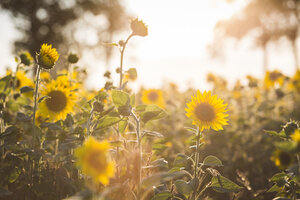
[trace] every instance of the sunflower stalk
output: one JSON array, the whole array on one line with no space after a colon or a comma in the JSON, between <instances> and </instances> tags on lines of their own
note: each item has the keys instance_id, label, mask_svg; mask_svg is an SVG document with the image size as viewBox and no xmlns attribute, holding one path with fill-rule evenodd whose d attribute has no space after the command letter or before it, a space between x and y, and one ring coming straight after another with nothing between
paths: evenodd
<instances>
[{"instance_id":1,"label":"sunflower stalk","mask_svg":"<svg viewBox=\"0 0 300 200\"><path fill-rule=\"evenodd\" d=\"M195 158L194 173L194 178L197 178L198 177L198 173L199 157L200 153L199 150L200 148L199 147L201 135L202 134L199 129L199 127L197 127L196 138L196 147ZM192 197L192 199L195 199L195 195L196 197L198 187L195 187Z\"/></svg>"},{"instance_id":2,"label":"sunflower stalk","mask_svg":"<svg viewBox=\"0 0 300 200\"><path fill-rule=\"evenodd\" d=\"M34 100L33 115L33 128L34 128L32 140L32 147L34 147L35 134L35 130L36 116L37 105L38 93L39 85L40 77L40 73L41 69L38 64L37 66L36 75L36 82L34 96Z\"/></svg>"},{"instance_id":3,"label":"sunflower stalk","mask_svg":"<svg viewBox=\"0 0 300 200\"><path fill-rule=\"evenodd\" d=\"M131 111L131 114L136 122L136 134L138 143L139 159L138 167L139 175L138 192L138 199L141 199L139 198L140 196L140 188L142 177L142 147L141 143L140 126L140 121L133 111Z\"/></svg>"},{"instance_id":4,"label":"sunflower stalk","mask_svg":"<svg viewBox=\"0 0 300 200\"><path fill-rule=\"evenodd\" d=\"M122 90L123 73L123 62L125 49L128 42L133 35L134 34L130 34L122 46L121 51L120 65L120 69L119 74L120 72L120 78L119 89Z\"/></svg>"}]
</instances>

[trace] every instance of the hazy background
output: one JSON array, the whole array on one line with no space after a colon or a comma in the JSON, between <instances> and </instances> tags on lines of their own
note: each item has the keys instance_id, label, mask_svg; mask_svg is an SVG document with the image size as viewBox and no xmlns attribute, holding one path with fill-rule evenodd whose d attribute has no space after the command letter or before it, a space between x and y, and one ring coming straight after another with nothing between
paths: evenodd
<instances>
[{"instance_id":1,"label":"hazy background","mask_svg":"<svg viewBox=\"0 0 300 200\"><path fill-rule=\"evenodd\" d=\"M128 17L124 19L122 30L114 34L111 39L115 42L121 39L125 39L130 33L130 17L139 17L149 26L149 35L145 37L134 37L130 42L125 54L125 68L136 67L138 72L138 80L130 85L136 90L142 85L148 88L154 88L162 86L166 82L176 82L181 90L191 86L195 88L205 89L209 87L206 82L206 74L210 72L223 76L229 81L231 86L236 79L244 79L247 73L260 78L264 75L262 66L263 52L260 48L256 48L250 36L242 39L238 44L232 40L222 40L226 45L223 49L223 57L212 57L207 48L214 41L214 27L219 20L227 20L236 13L241 11L248 1L242 0L237 0L229 3L223 0L206 1L192 0L187 1L179 0L127 0L122 2ZM111 59L105 60L87 47L87 50L80 53L82 58L78 65L86 67L89 73L89 77L86 83L89 88L102 88L105 81L102 74L109 68L114 74L114 70L119 64L119 53L117 49L111 49ZM0 34L0 74L4 75L6 66L15 67L13 51L13 44L14 40L21 37L21 33L15 28L11 15L6 11L0 9L0 22L2 26ZM269 60L268 69L279 69L290 76L295 70L295 65L289 42L283 38L273 43L268 44ZM99 42L94 32L88 29L83 29L75 36L92 45ZM84 15L92 23L102 23L100 18L89 18ZM69 52L74 45L69 45ZM218 42L214 45L218 47Z\"/></svg>"}]
</instances>

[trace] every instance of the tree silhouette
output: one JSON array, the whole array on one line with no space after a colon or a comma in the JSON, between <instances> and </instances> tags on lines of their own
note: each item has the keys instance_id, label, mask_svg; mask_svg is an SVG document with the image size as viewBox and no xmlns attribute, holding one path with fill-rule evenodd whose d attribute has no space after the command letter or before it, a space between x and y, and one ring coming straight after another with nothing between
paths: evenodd
<instances>
[{"instance_id":1,"label":"tree silhouette","mask_svg":"<svg viewBox=\"0 0 300 200\"><path fill-rule=\"evenodd\" d=\"M214 50L219 41L228 38L234 38L238 41L249 35L255 36L255 46L262 48L264 56L263 59L263 66L264 70L267 70L268 62L268 57L267 46L269 42L275 41L283 37L287 38L291 43L296 69L299 65L298 52L296 43L298 36L299 20L300 0L252 0L238 13L237 13L231 18L227 20L223 20L218 22L215 27L215 38L217 38L210 47Z\"/></svg>"},{"instance_id":2,"label":"tree silhouette","mask_svg":"<svg viewBox=\"0 0 300 200\"><path fill-rule=\"evenodd\" d=\"M108 59L110 56L110 49L102 45L99 45L102 41L111 40L113 34L122 28L125 20L127 19L124 9L119 0L70 0L66 1L56 0L0 0L0 7L5 10L9 11L12 15L17 29L23 33L23 37L19 40L15 41L15 50L24 49L28 50L33 54L39 50L41 44L46 42L54 45L59 51L61 55L69 51L69 46L72 45L72 51L76 47L81 47L83 50L85 46L91 49L94 48ZM86 29L87 27L92 29L96 37L94 40L97 42L90 44L76 39L76 33L82 29ZM95 23L85 16L91 16L96 18ZM103 21L99 26L99 20ZM79 51L79 48L74 51Z\"/></svg>"}]
</instances>

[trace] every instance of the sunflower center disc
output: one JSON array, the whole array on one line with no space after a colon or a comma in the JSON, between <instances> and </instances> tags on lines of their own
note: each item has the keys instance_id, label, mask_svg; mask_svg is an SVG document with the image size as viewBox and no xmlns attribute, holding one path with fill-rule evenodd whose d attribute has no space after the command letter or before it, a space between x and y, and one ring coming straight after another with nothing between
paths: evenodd
<instances>
[{"instance_id":1,"label":"sunflower center disc","mask_svg":"<svg viewBox=\"0 0 300 200\"><path fill-rule=\"evenodd\" d=\"M200 103L200 104L196 106L195 110L195 114L199 120L200 119L202 121L208 122L213 120L215 117L215 113L214 109L210 104L206 103Z\"/></svg>"},{"instance_id":2,"label":"sunflower center disc","mask_svg":"<svg viewBox=\"0 0 300 200\"><path fill-rule=\"evenodd\" d=\"M153 101L157 100L158 96L159 95L155 92L151 92L148 94L148 98L152 101Z\"/></svg>"},{"instance_id":3,"label":"sunflower center disc","mask_svg":"<svg viewBox=\"0 0 300 200\"><path fill-rule=\"evenodd\" d=\"M285 166L288 166L291 162L291 157L288 153L284 152L281 152L279 155L279 159L281 164Z\"/></svg>"},{"instance_id":4,"label":"sunflower center disc","mask_svg":"<svg viewBox=\"0 0 300 200\"><path fill-rule=\"evenodd\" d=\"M280 77L280 73L276 72L271 72L269 76L270 80L275 81Z\"/></svg>"},{"instance_id":5,"label":"sunflower center disc","mask_svg":"<svg viewBox=\"0 0 300 200\"><path fill-rule=\"evenodd\" d=\"M59 91L52 91L47 95L52 98L50 98L46 99L46 104L49 110L53 111L54 112L59 112L65 109L65 108L67 104L67 98L65 94L63 92Z\"/></svg>"},{"instance_id":6,"label":"sunflower center disc","mask_svg":"<svg viewBox=\"0 0 300 200\"><path fill-rule=\"evenodd\" d=\"M102 171L103 171L106 165L105 156L104 154L103 156L103 152L98 151L95 151L91 152L88 156L87 161L91 167L95 169L95 170Z\"/></svg>"}]
</instances>

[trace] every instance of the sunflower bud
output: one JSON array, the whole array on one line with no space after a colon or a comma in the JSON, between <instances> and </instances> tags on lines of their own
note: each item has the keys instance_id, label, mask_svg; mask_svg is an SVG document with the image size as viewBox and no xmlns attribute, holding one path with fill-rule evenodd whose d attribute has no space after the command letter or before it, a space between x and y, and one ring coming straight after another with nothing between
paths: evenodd
<instances>
[{"instance_id":1,"label":"sunflower bud","mask_svg":"<svg viewBox=\"0 0 300 200\"><path fill-rule=\"evenodd\" d=\"M55 48L52 48L52 45L44 44L41 47L40 51L37 56L37 59L39 66L45 69L52 69L56 63L59 57L59 55Z\"/></svg>"},{"instance_id":2,"label":"sunflower bud","mask_svg":"<svg viewBox=\"0 0 300 200\"><path fill-rule=\"evenodd\" d=\"M26 65L24 66L29 66L33 63L33 59L31 55L28 51L23 51L25 52L21 52L19 56L22 64Z\"/></svg>"},{"instance_id":3,"label":"sunflower bud","mask_svg":"<svg viewBox=\"0 0 300 200\"><path fill-rule=\"evenodd\" d=\"M70 53L68 56L68 62L74 64L78 62L79 58L77 55L77 54Z\"/></svg>"},{"instance_id":4,"label":"sunflower bud","mask_svg":"<svg viewBox=\"0 0 300 200\"><path fill-rule=\"evenodd\" d=\"M108 71L107 71L104 73L104 77L109 78L111 77L111 73Z\"/></svg>"},{"instance_id":5,"label":"sunflower bud","mask_svg":"<svg viewBox=\"0 0 300 200\"><path fill-rule=\"evenodd\" d=\"M125 44L124 40L121 40L118 42L121 47L123 47Z\"/></svg>"},{"instance_id":6,"label":"sunflower bud","mask_svg":"<svg viewBox=\"0 0 300 200\"><path fill-rule=\"evenodd\" d=\"M131 21L132 36L133 35L141 36L143 37L148 35L148 28L142 20L138 20L138 18L137 18Z\"/></svg>"},{"instance_id":7,"label":"sunflower bud","mask_svg":"<svg viewBox=\"0 0 300 200\"><path fill-rule=\"evenodd\" d=\"M93 108L95 112L99 112L100 113L104 111L104 105L99 102L98 103L97 101L93 103Z\"/></svg>"},{"instance_id":8,"label":"sunflower bud","mask_svg":"<svg viewBox=\"0 0 300 200\"><path fill-rule=\"evenodd\" d=\"M289 136L295 132L295 130L299 128L299 126L297 122L295 121L291 121L287 123L283 126L283 129L286 135Z\"/></svg>"}]
</instances>

